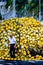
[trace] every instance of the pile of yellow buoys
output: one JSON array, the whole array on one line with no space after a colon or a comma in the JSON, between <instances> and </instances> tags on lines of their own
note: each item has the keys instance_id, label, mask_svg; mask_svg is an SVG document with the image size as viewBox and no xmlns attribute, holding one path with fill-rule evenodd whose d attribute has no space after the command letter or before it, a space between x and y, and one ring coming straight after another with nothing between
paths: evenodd
<instances>
[{"instance_id":1,"label":"pile of yellow buoys","mask_svg":"<svg viewBox=\"0 0 43 65\"><path fill-rule=\"evenodd\" d=\"M28 18L28 17L24 18L12 18L8 20L2 20L2 22L0 24L0 59L11 60L43 60L43 25L41 25L41 23L32 17ZM12 33L14 37L15 37L17 41L16 48L15 52L17 52L15 54L16 58L10 58L9 49L10 51L9 47L10 49L10 43L9 45L7 39L8 41L8 37L10 33ZM32 53L30 52L34 51L33 54L36 53L36 55L32 55ZM8 46L5 45L8 44Z\"/></svg>"}]
</instances>

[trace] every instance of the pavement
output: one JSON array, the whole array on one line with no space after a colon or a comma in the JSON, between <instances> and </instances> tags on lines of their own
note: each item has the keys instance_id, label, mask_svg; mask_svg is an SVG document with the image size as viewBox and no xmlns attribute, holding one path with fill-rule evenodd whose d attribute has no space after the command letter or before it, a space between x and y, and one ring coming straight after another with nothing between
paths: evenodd
<instances>
[{"instance_id":1,"label":"pavement","mask_svg":"<svg viewBox=\"0 0 43 65\"><path fill-rule=\"evenodd\" d=\"M0 60L0 65L43 65L43 61L42 60L38 61L22 61L20 60L14 61L8 60L10 61L6 60Z\"/></svg>"}]
</instances>

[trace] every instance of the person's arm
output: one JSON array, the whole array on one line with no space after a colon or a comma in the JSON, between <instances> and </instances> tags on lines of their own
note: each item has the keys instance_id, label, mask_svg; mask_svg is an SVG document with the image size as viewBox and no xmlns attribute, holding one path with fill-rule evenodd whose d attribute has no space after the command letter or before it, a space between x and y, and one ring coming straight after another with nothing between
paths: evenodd
<instances>
[{"instance_id":1,"label":"person's arm","mask_svg":"<svg viewBox=\"0 0 43 65\"><path fill-rule=\"evenodd\" d=\"M15 42L14 48L16 48L16 44Z\"/></svg>"},{"instance_id":2,"label":"person's arm","mask_svg":"<svg viewBox=\"0 0 43 65\"><path fill-rule=\"evenodd\" d=\"M14 48L16 48L16 43L17 43L15 38L14 37L15 43Z\"/></svg>"}]
</instances>

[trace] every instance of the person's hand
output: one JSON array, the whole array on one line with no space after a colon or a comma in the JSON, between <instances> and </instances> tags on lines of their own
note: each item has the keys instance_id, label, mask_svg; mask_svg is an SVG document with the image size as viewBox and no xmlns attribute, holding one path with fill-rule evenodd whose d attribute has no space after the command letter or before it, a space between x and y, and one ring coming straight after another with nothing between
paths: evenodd
<instances>
[{"instance_id":1,"label":"person's hand","mask_svg":"<svg viewBox=\"0 0 43 65\"><path fill-rule=\"evenodd\" d=\"M14 48L16 48L16 44L15 43Z\"/></svg>"}]
</instances>

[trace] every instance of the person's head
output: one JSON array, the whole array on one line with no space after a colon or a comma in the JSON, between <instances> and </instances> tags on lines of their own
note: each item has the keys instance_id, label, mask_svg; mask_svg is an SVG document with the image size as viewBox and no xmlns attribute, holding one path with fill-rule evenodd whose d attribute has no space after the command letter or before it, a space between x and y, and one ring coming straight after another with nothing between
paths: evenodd
<instances>
[{"instance_id":1,"label":"person's head","mask_svg":"<svg viewBox=\"0 0 43 65\"><path fill-rule=\"evenodd\" d=\"M9 35L12 39L13 35L12 34Z\"/></svg>"}]
</instances>

